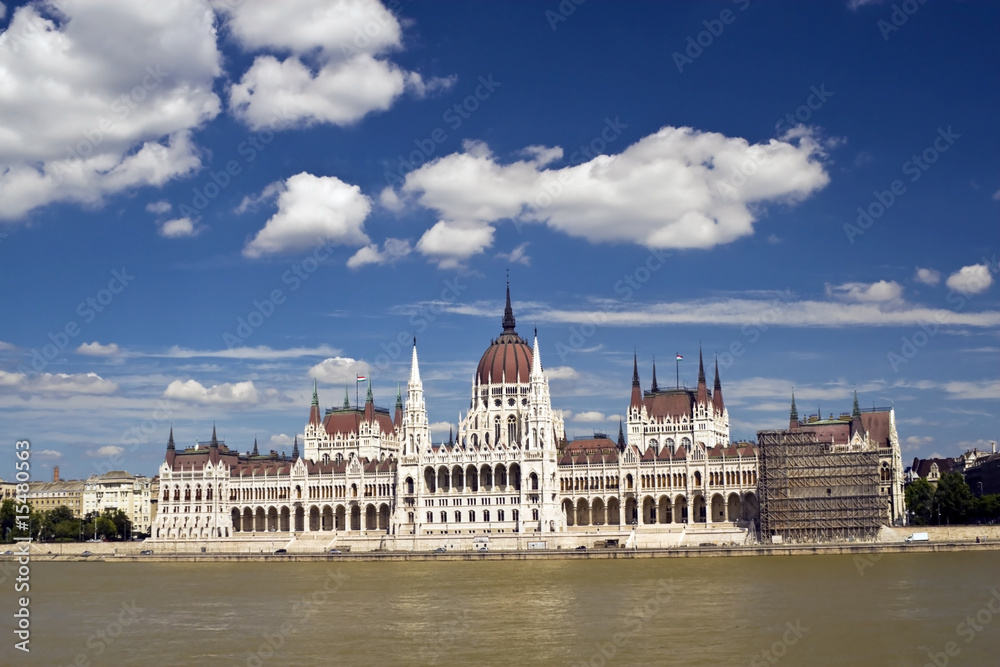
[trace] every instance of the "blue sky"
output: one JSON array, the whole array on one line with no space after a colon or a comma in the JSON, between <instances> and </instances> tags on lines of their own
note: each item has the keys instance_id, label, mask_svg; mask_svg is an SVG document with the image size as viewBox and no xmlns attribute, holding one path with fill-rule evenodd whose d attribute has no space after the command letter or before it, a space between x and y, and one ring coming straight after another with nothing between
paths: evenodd
<instances>
[{"instance_id":1,"label":"blue sky","mask_svg":"<svg viewBox=\"0 0 1000 667\"><path fill-rule=\"evenodd\" d=\"M0 441L32 440L34 477L82 477L114 467L154 475L172 423L179 445L209 438L213 422L231 447L285 450L304 426L314 379L324 406L338 404L358 373L372 376L377 403L389 406L408 374L410 337L416 335L435 440L466 410L474 366L500 325L507 269L519 332L527 338L536 326L554 402L574 435L614 429L628 401L633 349L647 388L654 355L661 386L673 384L677 352L681 383L695 384L699 342L709 365L718 354L734 439L786 423L793 387L801 413L849 411L855 389L863 406L895 404L905 459L986 447L1000 435L998 258L1000 57L1000 6L977 2L667 3L555 2L393 3L328 1L137 3L126 0L54 2L0 6ZM14 456L0 463L0 477L12 478Z\"/></svg>"}]
</instances>

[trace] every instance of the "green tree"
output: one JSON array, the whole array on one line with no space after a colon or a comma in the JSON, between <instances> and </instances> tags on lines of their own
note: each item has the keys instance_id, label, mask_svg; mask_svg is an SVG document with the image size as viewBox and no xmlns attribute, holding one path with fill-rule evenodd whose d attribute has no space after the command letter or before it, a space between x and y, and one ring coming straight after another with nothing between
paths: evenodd
<instances>
[{"instance_id":1,"label":"green tree","mask_svg":"<svg viewBox=\"0 0 1000 667\"><path fill-rule=\"evenodd\" d=\"M938 481L937 488L934 495L935 506L940 513L940 521L952 524L966 523L974 511L975 499L962 473L953 472L942 475Z\"/></svg>"},{"instance_id":2,"label":"green tree","mask_svg":"<svg viewBox=\"0 0 1000 667\"><path fill-rule=\"evenodd\" d=\"M912 514L912 520L915 525L928 525L931 521L931 512L935 491L933 486L925 479L919 478L905 487L905 500L907 508Z\"/></svg>"},{"instance_id":3,"label":"green tree","mask_svg":"<svg viewBox=\"0 0 1000 667\"><path fill-rule=\"evenodd\" d=\"M96 518L96 532L98 537L101 538L114 539L117 535L117 529L114 522L106 516L100 516Z\"/></svg>"}]
</instances>

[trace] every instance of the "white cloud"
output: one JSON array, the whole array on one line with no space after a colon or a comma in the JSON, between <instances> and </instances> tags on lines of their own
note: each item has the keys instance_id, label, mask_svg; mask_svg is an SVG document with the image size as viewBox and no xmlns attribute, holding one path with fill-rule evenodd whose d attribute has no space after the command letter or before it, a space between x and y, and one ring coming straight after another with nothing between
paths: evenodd
<instances>
[{"instance_id":1,"label":"white cloud","mask_svg":"<svg viewBox=\"0 0 1000 667\"><path fill-rule=\"evenodd\" d=\"M586 423L599 423L608 421L610 419L602 413L597 411L584 411L586 412L575 413L572 418L572 421Z\"/></svg>"},{"instance_id":2,"label":"white cloud","mask_svg":"<svg viewBox=\"0 0 1000 667\"><path fill-rule=\"evenodd\" d=\"M125 448L115 445L107 445L94 449L87 452L88 456L97 458L112 457L119 457L125 452Z\"/></svg>"},{"instance_id":3,"label":"white cloud","mask_svg":"<svg viewBox=\"0 0 1000 667\"><path fill-rule=\"evenodd\" d=\"M657 248L709 248L753 233L753 224L767 202L796 203L826 185L829 179L822 164L823 149L803 127L779 140L750 145L746 140L687 128L664 127L614 155L600 155L585 163L559 168L548 168L552 162L562 157L562 149L534 146L522 152L527 158L502 165L482 142L466 142L463 152L441 157L409 173L396 195L439 213L441 219L418 241L417 249L448 268L484 250L492 244L493 224L508 218L520 223L537 222L593 242L629 242ZM394 198L383 192L382 202L396 205ZM608 120L608 129L617 132L615 123Z\"/></svg>"},{"instance_id":4,"label":"white cloud","mask_svg":"<svg viewBox=\"0 0 1000 667\"><path fill-rule=\"evenodd\" d=\"M826 284L826 292L828 296L859 303L885 303L899 300L902 295L902 287L894 281L881 280L871 284L856 282L851 282L836 286Z\"/></svg>"},{"instance_id":5,"label":"white cloud","mask_svg":"<svg viewBox=\"0 0 1000 667\"><path fill-rule=\"evenodd\" d=\"M58 459L63 457L63 453L56 450L46 449L41 450L32 450L32 457L44 458L51 459Z\"/></svg>"},{"instance_id":6,"label":"white cloud","mask_svg":"<svg viewBox=\"0 0 1000 667\"><path fill-rule=\"evenodd\" d=\"M99 205L106 195L144 185L160 185L200 168L201 161L190 134L220 113L220 100L212 91L214 78L221 73L212 12L204 1L142 5L126 0L85 3L55 0L18 7L0 40L4 85L0 87L0 107L5 110L0 142L0 197L4 202L0 218L18 219L33 209L59 200Z\"/></svg>"},{"instance_id":7,"label":"white cloud","mask_svg":"<svg viewBox=\"0 0 1000 667\"><path fill-rule=\"evenodd\" d=\"M544 372L548 379L553 380L566 380L577 379L580 374L576 369L568 366L562 366L546 369Z\"/></svg>"},{"instance_id":8,"label":"white cloud","mask_svg":"<svg viewBox=\"0 0 1000 667\"><path fill-rule=\"evenodd\" d=\"M435 422L428 425L431 432L431 438L432 442L446 442L449 431L450 428L454 428L454 424L447 422Z\"/></svg>"},{"instance_id":9,"label":"white cloud","mask_svg":"<svg viewBox=\"0 0 1000 667\"><path fill-rule=\"evenodd\" d=\"M200 234L201 228L196 227L195 221L188 217L181 217L183 218L174 219L163 222L158 225L160 236L167 238L177 238L192 237Z\"/></svg>"},{"instance_id":10,"label":"white cloud","mask_svg":"<svg viewBox=\"0 0 1000 667\"><path fill-rule=\"evenodd\" d=\"M103 345L96 341L82 344L75 350L79 354L94 356L114 356L119 354L120 350L119 346L115 343Z\"/></svg>"},{"instance_id":11,"label":"white cloud","mask_svg":"<svg viewBox=\"0 0 1000 667\"><path fill-rule=\"evenodd\" d=\"M300 251L324 242L348 245L360 245L369 243L369 239L362 228L373 203L357 186L349 185L335 177L319 177L303 172L287 179L278 197L278 210L243 250L245 257L256 258L269 254Z\"/></svg>"},{"instance_id":12,"label":"white cloud","mask_svg":"<svg viewBox=\"0 0 1000 667\"><path fill-rule=\"evenodd\" d=\"M359 120L370 111L385 111L404 90L405 76L396 65L363 54L346 62L327 64L315 74L297 57L290 57L283 61L269 55L258 57L239 82L231 88L230 107L234 115L255 130L281 123L297 123L307 126L319 123L347 125Z\"/></svg>"},{"instance_id":13,"label":"white cloud","mask_svg":"<svg viewBox=\"0 0 1000 667\"><path fill-rule=\"evenodd\" d=\"M274 435L270 436L269 445L273 447L286 446L291 446L293 443L293 437L282 433L283 434Z\"/></svg>"},{"instance_id":14,"label":"white cloud","mask_svg":"<svg viewBox=\"0 0 1000 667\"><path fill-rule=\"evenodd\" d=\"M329 384L348 384L355 383L358 375L367 375L369 367L366 362L346 357L337 356L323 360L309 369L309 376L321 382Z\"/></svg>"},{"instance_id":15,"label":"white cloud","mask_svg":"<svg viewBox=\"0 0 1000 667\"><path fill-rule=\"evenodd\" d=\"M8 350L12 350L16 349L16 346L10 343L4 342L5 341L0 341L0 351Z\"/></svg>"},{"instance_id":16,"label":"white cloud","mask_svg":"<svg viewBox=\"0 0 1000 667\"><path fill-rule=\"evenodd\" d=\"M118 387L116 383L105 379L94 373L78 374L55 374L47 373L36 375L30 375L0 371L0 389L6 389L28 394L70 394L101 395L114 393Z\"/></svg>"},{"instance_id":17,"label":"white cloud","mask_svg":"<svg viewBox=\"0 0 1000 667\"><path fill-rule=\"evenodd\" d=\"M517 263L522 264L527 266L530 265L530 258L527 254L526 250L529 244L528 242L524 242L515 247L510 253L497 253L496 258L505 260L509 263L513 264Z\"/></svg>"},{"instance_id":18,"label":"white cloud","mask_svg":"<svg viewBox=\"0 0 1000 667\"><path fill-rule=\"evenodd\" d=\"M195 350L172 345L165 353L145 355L155 357L182 358L216 358L258 360L269 360L297 358L311 356L319 356L336 355L339 351L328 346L320 346L312 348L305 347L282 349L275 349L265 346L233 348L218 350Z\"/></svg>"},{"instance_id":19,"label":"white cloud","mask_svg":"<svg viewBox=\"0 0 1000 667\"><path fill-rule=\"evenodd\" d=\"M172 205L168 201L162 200L156 202L152 202L146 205L145 210L148 212L156 214L163 214L168 212L172 209Z\"/></svg>"},{"instance_id":20,"label":"white cloud","mask_svg":"<svg viewBox=\"0 0 1000 667\"><path fill-rule=\"evenodd\" d=\"M939 271L931 269L917 267L914 279L918 282L929 285L935 285L939 283L941 276Z\"/></svg>"},{"instance_id":21,"label":"white cloud","mask_svg":"<svg viewBox=\"0 0 1000 667\"><path fill-rule=\"evenodd\" d=\"M0 3L0 19L1 19L5 18L6 14L6 7L4 3Z\"/></svg>"},{"instance_id":22,"label":"white cloud","mask_svg":"<svg viewBox=\"0 0 1000 667\"><path fill-rule=\"evenodd\" d=\"M935 440L932 436L908 436L904 441L905 444L911 447L919 447L924 445L929 444Z\"/></svg>"},{"instance_id":23,"label":"white cloud","mask_svg":"<svg viewBox=\"0 0 1000 667\"><path fill-rule=\"evenodd\" d=\"M464 261L477 254L481 253L493 243L494 227L478 222L447 222L442 220L425 232L417 244L416 249L438 263L439 268L450 269L462 266Z\"/></svg>"},{"instance_id":24,"label":"white cloud","mask_svg":"<svg viewBox=\"0 0 1000 667\"><path fill-rule=\"evenodd\" d=\"M949 398L968 400L982 399L993 400L1000 399L1000 380L985 380L983 381L953 381L944 383L943 388L949 394Z\"/></svg>"},{"instance_id":25,"label":"white cloud","mask_svg":"<svg viewBox=\"0 0 1000 667\"><path fill-rule=\"evenodd\" d=\"M965 266L958 271L950 275L946 281L946 285L953 290L968 295L972 295L982 293L991 286L993 279L988 265L984 264L976 264L978 265Z\"/></svg>"},{"instance_id":26,"label":"white cloud","mask_svg":"<svg viewBox=\"0 0 1000 667\"><path fill-rule=\"evenodd\" d=\"M276 118L284 124L310 125L315 123L352 124L371 112L385 110L407 89L419 97L450 87L455 81L454 77L426 79L418 73L406 71L383 57L387 52L402 49L402 28L393 13L376 0L287 0L279 5L272 3L216 3L227 19L226 25L246 51L255 52L265 50L288 56L281 60L271 54L258 54L249 69L230 90L230 106L236 116L255 129L271 124Z\"/></svg>"},{"instance_id":27,"label":"white cloud","mask_svg":"<svg viewBox=\"0 0 1000 667\"><path fill-rule=\"evenodd\" d=\"M170 398L188 402L209 405L218 405L223 404L230 405L241 404L250 405L257 404L261 396L252 381L219 384L207 388L195 380L191 379L183 382L179 380L172 381L163 393L163 398Z\"/></svg>"},{"instance_id":28,"label":"white cloud","mask_svg":"<svg viewBox=\"0 0 1000 667\"><path fill-rule=\"evenodd\" d=\"M353 269L369 264L390 264L409 254L412 250L408 240L389 238L383 243L382 251L376 243L360 248L347 262L347 267Z\"/></svg>"}]
</instances>

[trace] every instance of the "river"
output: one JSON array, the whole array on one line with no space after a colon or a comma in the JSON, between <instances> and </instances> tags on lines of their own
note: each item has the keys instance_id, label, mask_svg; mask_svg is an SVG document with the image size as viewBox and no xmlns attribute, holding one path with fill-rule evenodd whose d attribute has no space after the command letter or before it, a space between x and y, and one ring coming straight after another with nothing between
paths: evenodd
<instances>
[{"instance_id":1,"label":"river","mask_svg":"<svg viewBox=\"0 0 1000 667\"><path fill-rule=\"evenodd\" d=\"M448 665L686 665L947 665L993 666L1000 660L1000 569L1000 552L681 559L436 562L32 563L30 575L30 655L15 649L13 616L17 603L10 575L0 585L3 665Z\"/></svg>"}]
</instances>

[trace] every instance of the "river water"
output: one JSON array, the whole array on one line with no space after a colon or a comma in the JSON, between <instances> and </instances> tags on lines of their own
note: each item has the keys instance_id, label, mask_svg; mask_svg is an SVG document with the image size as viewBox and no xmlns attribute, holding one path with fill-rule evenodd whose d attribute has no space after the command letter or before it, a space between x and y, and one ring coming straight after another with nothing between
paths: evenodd
<instances>
[{"instance_id":1,"label":"river water","mask_svg":"<svg viewBox=\"0 0 1000 667\"><path fill-rule=\"evenodd\" d=\"M411 665L853 665L1000 665L1000 580L1000 552L960 553L620 560L382 562L74 563L34 562L30 574L31 654L16 651L12 613L17 609L11 576L0 584L0 662L5 665Z\"/></svg>"}]
</instances>

